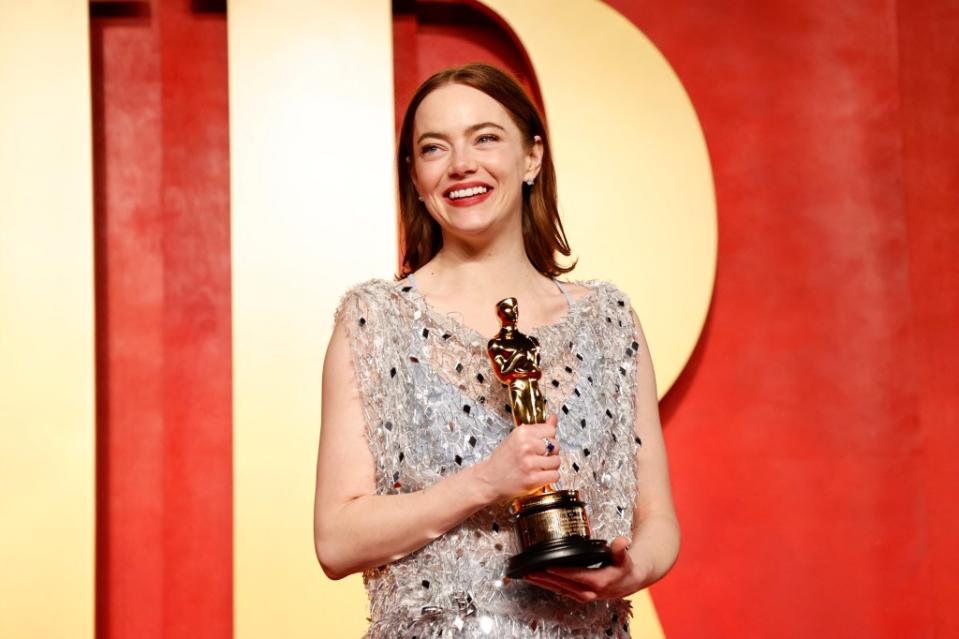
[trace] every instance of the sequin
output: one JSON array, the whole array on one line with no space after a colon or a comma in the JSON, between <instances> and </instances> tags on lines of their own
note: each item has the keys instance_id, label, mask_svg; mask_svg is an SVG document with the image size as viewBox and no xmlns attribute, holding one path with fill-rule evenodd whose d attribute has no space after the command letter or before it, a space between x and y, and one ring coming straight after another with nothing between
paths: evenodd
<instances>
[{"instance_id":1,"label":"sequin","mask_svg":"<svg viewBox=\"0 0 959 639\"><path fill-rule=\"evenodd\" d=\"M417 492L488 457L513 427L505 389L495 381L485 353L486 339L451 317L431 311L416 289L406 284L373 279L348 290L336 312L347 331L367 429L367 441L374 460L377 494ZM610 628L626 639L621 623L631 613L628 601L616 600L578 604L521 580L507 580L503 575L507 558L519 549L503 504L490 504L417 551L363 574L370 601L369 639L400 637L518 637L590 639L604 637ZM561 410L558 431L562 460L560 486L580 489L589 506L592 534L601 540L629 534L635 497L634 462L639 440L633 433L633 393L616 391L618 384L627 390L634 387L636 358L624 357L624 345L637 340L630 309L617 303L626 297L609 283L595 281L582 283L591 290L573 305L565 319L531 331L541 342L541 363L550 383L540 385L551 408ZM592 384L581 392L583 378ZM597 420L605 412L609 420Z\"/></svg>"}]
</instances>

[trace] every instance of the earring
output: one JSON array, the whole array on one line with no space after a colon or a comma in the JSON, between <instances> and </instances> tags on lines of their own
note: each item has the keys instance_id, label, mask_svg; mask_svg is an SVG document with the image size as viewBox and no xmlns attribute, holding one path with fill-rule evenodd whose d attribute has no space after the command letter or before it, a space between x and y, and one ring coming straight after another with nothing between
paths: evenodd
<instances>
[{"instance_id":1,"label":"earring","mask_svg":"<svg viewBox=\"0 0 959 639\"><path fill-rule=\"evenodd\" d=\"M424 201L422 196L420 195L417 196L419 201L422 202Z\"/></svg>"},{"instance_id":2,"label":"earring","mask_svg":"<svg viewBox=\"0 0 959 639\"><path fill-rule=\"evenodd\" d=\"M525 183L529 186L533 186L534 182L534 178L530 177L525 180Z\"/></svg>"}]
</instances>

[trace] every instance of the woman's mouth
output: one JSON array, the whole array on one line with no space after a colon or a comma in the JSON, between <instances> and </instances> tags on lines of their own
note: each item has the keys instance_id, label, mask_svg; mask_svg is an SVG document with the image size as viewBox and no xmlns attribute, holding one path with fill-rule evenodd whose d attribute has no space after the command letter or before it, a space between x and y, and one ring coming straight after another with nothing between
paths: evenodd
<instances>
[{"instance_id":1,"label":"woman's mouth","mask_svg":"<svg viewBox=\"0 0 959 639\"><path fill-rule=\"evenodd\" d=\"M468 207L479 203L488 198L494 189L485 185L476 185L449 190L444 196L447 202L451 205L457 207Z\"/></svg>"}]
</instances>

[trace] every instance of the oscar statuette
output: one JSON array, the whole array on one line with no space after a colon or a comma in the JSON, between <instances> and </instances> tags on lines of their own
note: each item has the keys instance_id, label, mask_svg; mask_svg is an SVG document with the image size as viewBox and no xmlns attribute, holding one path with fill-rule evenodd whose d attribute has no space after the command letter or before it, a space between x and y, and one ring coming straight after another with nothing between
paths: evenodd
<instances>
[{"instance_id":1,"label":"oscar statuette","mask_svg":"<svg viewBox=\"0 0 959 639\"><path fill-rule=\"evenodd\" d=\"M510 511L521 551L509 558L506 574L513 579L552 567L586 567L608 565L612 559L611 550L605 541L592 539L584 502L578 490L557 490L548 484L512 501ZM535 337L525 335L517 329L518 307L516 298L507 298L497 303L496 310L501 323L500 331L488 343L487 352L496 376L507 388L515 426L545 422L546 417L546 401L540 389L539 344Z\"/></svg>"}]
</instances>

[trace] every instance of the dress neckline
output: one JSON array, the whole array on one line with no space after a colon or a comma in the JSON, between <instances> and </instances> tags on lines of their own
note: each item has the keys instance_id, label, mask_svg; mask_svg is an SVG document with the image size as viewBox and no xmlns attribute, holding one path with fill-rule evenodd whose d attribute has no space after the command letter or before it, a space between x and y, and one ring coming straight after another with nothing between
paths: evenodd
<instances>
[{"instance_id":1,"label":"dress neckline","mask_svg":"<svg viewBox=\"0 0 959 639\"><path fill-rule=\"evenodd\" d=\"M414 275L410 274L405 278L396 282L396 286L423 314L428 316L441 326L449 330L469 337L468 341L472 342L479 338L482 345L493 336L486 336L479 331L462 321L460 312L454 311L444 313L434 309L416 286ZM596 281L581 281L573 282L584 286L589 290L578 299L575 299L563 288L558 280L552 279L567 300L567 311L563 316L553 322L538 325L524 330L524 332L535 335L560 330L571 322L577 314L591 302L598 289Z\"/></svg>"}]
</instances>

